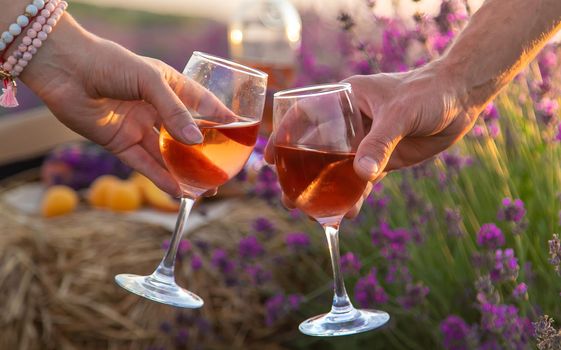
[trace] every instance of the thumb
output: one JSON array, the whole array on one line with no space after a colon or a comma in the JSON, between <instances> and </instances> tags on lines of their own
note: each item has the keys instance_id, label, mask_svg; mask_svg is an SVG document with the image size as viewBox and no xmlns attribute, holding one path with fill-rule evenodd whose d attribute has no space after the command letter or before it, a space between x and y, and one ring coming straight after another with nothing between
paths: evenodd
<instances>
[{"instance_id":1,"label":"thumb","mask_svg":"<svg viewBox=\"0 0 561 350\"><path fill-rule=\"evenodd\" d=\"M392 118L377 119L373 123L369 133L361 142L358 148L354 162L354 168L356 173L362 178L368 181L372 181L378 177L384 170L396 146L403 137L403 128Z\"/></svg>"},{"instance_id":2,"label":"thumb","mask_svg":"<svg viewBox=\"0 0 561 350\"><path fill-rule=\"evenodd\" d=\"M200 131L186 107L170 86L161 72L156 68L157 76L148 77L145 73L140 85L141 89L140 93L142 98L153 106L159 115L166 129L174 139L186 144L197 144L203 142L203 137Z\"/></svg>"}]
</instances>

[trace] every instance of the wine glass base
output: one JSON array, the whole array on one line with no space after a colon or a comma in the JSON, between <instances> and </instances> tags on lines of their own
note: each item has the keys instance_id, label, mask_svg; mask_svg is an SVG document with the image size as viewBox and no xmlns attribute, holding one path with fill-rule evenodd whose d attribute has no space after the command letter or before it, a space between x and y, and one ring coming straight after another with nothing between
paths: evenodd
<instances>
[{"instance_id":1,"label":"wine glass base","mask_svg":"<svg viewBox=\"0 0 561 350\"><path fill-rule=\"evenodd\" d=\"M350 335L369 331L380 327L387 323L390 318L389 314L383 311L373 310L352 310L350 313L340 314L329 313L313 317L301 323L298 329L303 333L310 336L314 336L325 337Z\"/></svg>"},{"instance_id":2,"label":"wine glass base","mask_svg":"<svg viewBox=\"0 0 561 350\"><path fill-rule=\"evenodd\" d=\"M193 309L202 307L204 303L203 299L193 293L178 286L175 282L169 283L162 282L157 280L151 276L144 276L129 274L120 274L115 277L115 282L125 289L133 293L156 302L182 308L189 308Z\"/></svg>"}]
</instances>

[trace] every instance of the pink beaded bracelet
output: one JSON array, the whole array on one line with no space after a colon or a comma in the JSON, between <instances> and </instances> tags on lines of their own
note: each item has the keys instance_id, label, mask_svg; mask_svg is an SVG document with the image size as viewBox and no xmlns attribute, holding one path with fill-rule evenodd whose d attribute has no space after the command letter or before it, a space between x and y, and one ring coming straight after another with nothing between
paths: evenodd
<instances>
[{"instance_id":1,"label":"pink beaded bracelet","mask_svg":"<svg viewBox=\"0 0 561 350\"><path fill-rule=\"evenodd\" d=\"M58 22L68 6L67 2L63 0L50 0L39 13L31 27L27 32L21 43L18 47L7 59L2 65L0 71L0 76L4 81L4 87L2 96L0 96L0 106L5 107L14 107L19 106L16 97L16 86L15 78L20 75L36 53Z\"/></svg>"}]
</instances>

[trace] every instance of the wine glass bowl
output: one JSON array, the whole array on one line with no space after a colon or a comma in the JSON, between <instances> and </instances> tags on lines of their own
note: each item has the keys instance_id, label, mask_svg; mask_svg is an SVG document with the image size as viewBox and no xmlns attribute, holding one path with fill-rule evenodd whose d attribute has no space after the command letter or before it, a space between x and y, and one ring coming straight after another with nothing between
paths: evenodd
<instances>
[{"instance_id":1,"label":"wine glass bowl","mask_svg":"<svg viewBox=\"0 0 561 350\"><path fill-rule=\"evenodd\" d=\"M273 118L273 142L275 163L281 187L284 194L295 206L314 219L324 228L330 252L334 276L334 297L332 307L329 313L311 318L300 324L299 329L305 334L315 336L336 336L354 334L378 328L388 322L390 316L383 311L371 310L358 310L354 308L347 294L341 271L338 234L340 224L344 216L359 201L367 186L367 181L360 178L355 172L353 166L356 151L365 134L360 113L355 104L351 84L342 83L315 86L278 92L274 97Z\"/></svg>"},{"instance_id":2,"label":"wine glass bowl","mask_svg":"<svg viewBox=\"0 0 561 350\"><path fill-rule=\"evenodd\" d=\"M248 159L255 145L264 108L267 79L267 74L222 58L199 52L194 52L183 73L191 86L198 84L189 92L196 97L196 108L190 111L203 136L203 142L195 145L187 145L175 140L165 128L161 127L159 140L160 150L166 167L179 184L182 192L181 203L176 225L169 246L162 261L153 273L147 276L124 274L116 275L115 280L119 285L131 292L157 302L184 308L198 308L203 306L203 300L193 293L178 286L175 281L174 272L177 250L184 232L184 227L188 216L195 202L201 194L222 185L239 173Z\"/></svg>"}]
</instances>

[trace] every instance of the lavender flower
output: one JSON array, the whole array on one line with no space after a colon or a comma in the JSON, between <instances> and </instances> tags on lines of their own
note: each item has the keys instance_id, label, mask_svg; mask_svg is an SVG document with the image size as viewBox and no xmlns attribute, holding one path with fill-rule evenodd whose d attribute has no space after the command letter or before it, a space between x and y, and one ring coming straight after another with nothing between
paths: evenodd
<instances>
[{"instance_id":1,"label":"lavender flower","mask_svg":"<svg viewBox=\"0 0 561 350\"><path fill-rule=\"evenodd\" d=\"M485 122L487 122L494 121L499 119L499 114L497 109L495 105L491 101L485 108L481 115L483 118Z\"/></svg>"},{"instance_id":2,"label":"lavender flower","mask_svg":"<svg viewBox=\"0 0 561 350\"><path fill-rule=\"evenodd\" d=\"M516 299L526 299L527 297L527 290L528 288L526 284L522 282L515 287L512 293L513 297Z\"/></svg>"},{"instance_id":3,"label":"lavender flower","mask_svg":"<svg viewBox=\"0 0 561 350\"><path fill-rule=\"evenodd\" d=\"M495 253L495 260L494 265L490 273L491 280L495 282L508 280L512 281L516 280L519 271L519 267L517 258L515 257L513 249L508 248L504 250L498 249Z\"/></svg>"},{"instance_id":4,"label":"lavender flower","mask_svg":"<svg viewBox=\"0 0 561 350\"><path fill-rule=\"evenodd\" d=\"M229 259L225 250L219 249L215 249L212 255L211 262L213 266L217 268L221 272L224 274L229 274L233 272L234 270L234 263Z\"/></svg>"},{"instance_id":5,"label":"lavender flower","mask_svg":"<svg viewBox=\"0 0 561 350\"><path fill-rule=\"evenodd\" d=\"M518 310L515 306L506 304L497 304L485 303L480 306L480 310L482 315L481 322L481 328L485 331L495 334L500 337L502 341L508 349L523 349L527 348L530 337L533 332L533 326L527 318L518 316Z\"/></svg>"},{"instance_id":6,"label":"lavender flower","mask_svg":"<svg viewBox=\"0 0 561 350\"><path fill-rule=\"evenodd\" d=\"M558 235L554 234L552 239L548 241L549 245L549 263L553 265L555 269L555 270L561 277L561 242Z\"/></svg>"},{"instance_id":7,"label":"lavender flower","mask_svg":"<svg viewBox=\"0 0 561 350\"><path fill-rule=\"evenodd\" d=\"M263 234L268 238L273 234L275 230L275 226L274 225L271 221L266 218L262 217L259 217L253 222L252 227L254 231L258 233Z\"/></svg>"},{"instance_id":8,"label":"lavender flower","mask_svg":"<svg viewBox=\"0 0 561 350\"><path fill-rule=\"evenodd\" d=\"M523 201L519 199L512 200L512 199L507 197L503 199L502 203L502 207L498 213L497 218L502 221L508 221L518 223L524 218L526 212Z\"/></svg>"},{"instance_id":9,"label":"lavender flower","mask_svg":"<svg viewBox=\"0 0 561 350\"><path fill-rule=\"evenodd\" d=\"M259 286L265 283L271 279L271 273L268 271L264 270L262 266L258 265L250 265L245 268L245 271L248 275L253 285Z\"/></svg>"},{"instance_id":10,"label":"lavender flower","mask_svg":"<svg viewBox=\"0 0 561 350\"><path fill-rule=\"evenodd\" d=\"M195 271L200 270L198 269L202 268L202 259L197 255L193 254L191 257L191 268Z\"/></svg>"},{"instance_id":11,"label":"lavender flower","mask_svg":"<svg viewBox=\"0 0 561 350\"><path fill-rule=\"evenodd\" d=\"M258 196L270 201L278 197L280 193L280 189L278 184L277 177L275 171L271 167L267 166L263 166L260 170L258 174L256 183L253 189L253 193Z\"/></svg>"},{"instance_id":12,"label":"lavender flower","mask_svg":"<svg viewBox=\"0 0 561 350\"><path fill-rule=\"evenodd\" d=\"M176 338L175 336L176 345L180 347L185 347L188 343L189 337L189 333L187 329L185 328L181 328L177 333Z\"/></svg>"},{"instance_id":13,"label":"lavender flower","mask_svg":"<svg viewBox=\"0 0 561 350\"><path fill-rule=\"evenodd\" d=\"M374 267L369 274L359 279L355 287L355 298L360 306L365 308L370 307L377 305L386 303L388 301L388 297L383 287L379 283L377 279L377 272Z\"/></svg>"},{"instance_id":14,"label":"lavender flower","mask_svg":"<svg viewBox=\"0 0 561 350\"><path fill-rule=\"evenodd\" d=\"M452 350L469 350L469 342L470 328L467 324L461 317L454 315L450 315L441 323L440 328L441 332L443 336L443 345L445 349Z\"/></svg>"},{"instance_id":15,"label":"lavender flower","mask_svg":"<svg viewBox=\"0 0 561 350\"><path fill-rule=\"evenodd\" d=\"M410 232L402 228L399 228L395 230L391 230L388 224L382 221L378 229L373 229L371 232L372 243L379 247L380 253L383 257L391 261L402 261L408 259L407 245L411 238Z\"/></svg>"},{"instance_id":16,"label":"lavender flower","mask_svg":"<svg viewBox=\"0 0 561 350\"><path fill-rule=\"evenodd\" d=\"M472 164L472 159L469 157L465 157L458 154L446 151L441 153L441 157L448 170L454 173L458 173L464 167Z\"/></svg>"},{"instance_id":17,"label":"lavender flower","mask_svg":"<svg viewBox=\"0 0 561 350\"><path fill-rule=\"evenodd\" d=\"M266 315L265 322L268 327L273 325L290 312L298 309L300 305L302 298L301 296L293 294L288 296L279 293L275 295L268 299L265 303L265 307Z\"/></svg>"},{"instance_id":18,"label":"lavender flower","mask_svg":"<svg viewBox=\"0 0 561 350\"><path fill-rule=\"evenodd\" d=\"M464 235L464 231L461 225L462 221L462 217L459 209L445 208L445 218L446 226L448 229L448 234L455 237L460 237Z\"/></svg>"},{"instance_id":19,"label":"lavender flower","mask_svg":"<svg viewBox=\"0 0 561 350\"><path fill-rule=\"evenodd\" d=\"M505 243L505 238L502 232L496 225L492 223L482 225L477 235L477 244L482 247L490 249L495 249L504 245Z\"/></svg>"},{"instance_id":20,"label":"lavender flower","mask_svg":"<svg viewBox=\"0 0 561 350\"><path fill-rule=\"evenodd\" d=\"M259 241L255 236L250 236L241 239L239 243L239 254L241 258L248 259L255 258L260 256L264 254L264 249L262 245Z\"/></svg>"},{"instance_id":21,"label":"lavender flower","mask_svg":"<svg viewBox=\"0 0 561 350\"><path fill-rule=\"evenodd\" d=\"M342 272L345 274L358 274L360 271L362 265L358 256L355 254L351 252L347 252L347 253L342 256L341 255L341 260Z\"/></svg>"},{"instance_id":22,"label":"lavender flower","mask_svg":"<svg viewBox=\"0 0 561 350\"><path fill-rule=\"evenodd\" d=\"M537 103L536 107L536 111L540 120L546 125L549 125L553 119L554 115L559 109L559 105L557 101L552 99L548 97L544 97Z\"/></svg>"},{"instance_id":23,"label":"lavender flower","mask_svg":"<svg viewBox=\"0 0 561 350\"><path fill-rule=\"evenodd\" d=\"M301 232L293 232L295 233L290 233L286 234L285 238L285 242L287 246L291 248L296 250L307 249L310 245L310 239L308 235L308 234Z\"/></svg>"},{"instance_id":24,"label":"lavender flower","mask_svg":"<svg viewBox=\"0 0 561 350\"><path fill-rule=\"evenodd\" d=\"M410 309L418 305L422 304L425 300L429 292L429 288L421 283L414 284L408 284L406 287L405 295L399 298L400 304L406 309Z\"/></svg>"}]
</instances>

